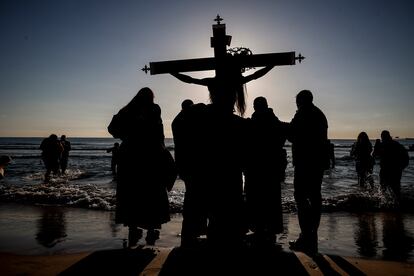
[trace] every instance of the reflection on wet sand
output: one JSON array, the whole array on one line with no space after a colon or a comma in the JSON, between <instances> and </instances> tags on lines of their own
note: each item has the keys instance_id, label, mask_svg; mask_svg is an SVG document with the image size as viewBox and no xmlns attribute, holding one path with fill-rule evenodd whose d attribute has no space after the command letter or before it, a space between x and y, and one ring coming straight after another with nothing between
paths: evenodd
<instances>
[{"instance_id":1,"label":"reflection on wet sand","mask_svg":"<svg viewBox=\"0 0 414 276\"><path fill-rule=\"evenodd\" d=\"M0 252L12 252L20 254L38 254L49 255L64 252L68 253L114 249L121 249L128 234L122 226L114 223L113 212L108 212L47 206L30 206L11 204L0 204ZM320 253L344 256L364 257L371 259L384 259L414 262L414 215L409 213L385 212L360 213L335 212L331 213L323 213L319 231L320 241ZM182 217L178 214L163 227L158 246L169 248L179 246ZM277 238L284 251L290 251L288 241L296 237L300 232L296 214L285 214L285 232Z\"/></svg>"},{"instance_id":2,"label":"reflection on wet sand","mask_svg":"<svg viewBox=\"0 0 414 276\"><path fill-rule=\"evenodd\" d=\"M412 252L414 248L414 239L404 225L404 215L397 211L393 212L377 213L363 213L357 214L358 221L357 221L354 235L357 252L363 257L368 257L372 258L379 257L387 260L406 261L412 258ZM381 233L382 230L382 245L377 233Z\"/></svg>"},{"instance_id":3,"label":"reflection on wet sand","mask_svg":"<svg viewBox=\"0 0 414 276\"><path fill-rule=\"evenodd\" d=\"M359 254L364 257L375 257L377 254L378 241L376 227L375 222L376 224L375 216L370 213L362 213L357 215L358 220L357 222L358 226L356 229L354 234L355 242Z\"/></svg>"},{"instance_id":4,"label":"reflection on wet sand","mask_svg":"<svg viewBox=\"0 0 414 276\"><path fill-rule=\"evenodd\" d=\"M65 215L62 208L56 207L58 208L51 207L49 208L43 208L42 216L40 218L37 222L37 228L36 239L38 243L48 248L52 248L57 244L63 241L66 236L67 236L66 231L66 226Z\"/></svg>"},{"instance_id":5,"label":"reflection on wet sand","mask_svg":"<svg viewBox=\"0 0 414 276\"><path fill-rule=\"evenodd\" d=\"M399 212L394 213L383 213L382 216L383 238L383 242L384 248L382 252L384 260L385 259L403 261L408 260L412 251L414 247L414 240L412 236L406 231L403 218Z\"/></svg>"}]
</instances>

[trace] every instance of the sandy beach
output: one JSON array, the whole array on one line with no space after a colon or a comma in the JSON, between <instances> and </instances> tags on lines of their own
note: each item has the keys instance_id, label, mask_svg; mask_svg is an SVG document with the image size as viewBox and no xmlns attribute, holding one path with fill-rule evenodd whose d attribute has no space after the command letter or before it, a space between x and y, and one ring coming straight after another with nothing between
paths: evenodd
<instances>
[{"instance_id":1,"label":"sandy beach","mask_svg":"<svg viewBox=\"0 0 414 276\"><path fill-rule=\"evenodd\" d=\"M414 262L403 262L376 260L370 260L352 257L343 257L336 255L328 255L322 254L312 258L300 252L287 252L278 248L274 250L237 250L223 247L218 250L170 248L148 247L139 247L135 249L125 249L107 250L83 253L45 256L32 256L0 253L0 273L5 276L12 275L138 275L142 276L159 275L306 275L414 275Z\"/></svg>"}]
</instances>

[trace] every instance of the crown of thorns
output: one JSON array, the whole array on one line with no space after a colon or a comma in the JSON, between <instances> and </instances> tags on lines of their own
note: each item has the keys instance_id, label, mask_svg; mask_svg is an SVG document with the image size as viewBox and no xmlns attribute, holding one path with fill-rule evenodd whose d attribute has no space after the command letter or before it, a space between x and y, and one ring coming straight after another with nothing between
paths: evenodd
<instances>
[{"instance_id":1,"label":"crown of thorns","mask_svg":"<svg viewBox=\"0 0 414 276\"><path fill-rule=\"evenodd\" d=\"M233 47L235 48L231 48L227 49L227 54L231 55L232 56L242 56L253 55L252 51L248 48L244 47ZM242 67L241 70L242 73L251 69L255 69L255 67Z\"/></svg>"}]
</instances>

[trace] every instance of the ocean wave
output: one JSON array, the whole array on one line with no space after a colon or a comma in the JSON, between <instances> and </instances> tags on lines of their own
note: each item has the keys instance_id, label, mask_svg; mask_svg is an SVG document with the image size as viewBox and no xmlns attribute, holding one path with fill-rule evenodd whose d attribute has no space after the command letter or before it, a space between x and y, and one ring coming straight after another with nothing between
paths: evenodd
<instances>
[{"instance_id":1,"label":"ocean wave","mask_svg":"<svg viewBox=\"0 0 414 276\"><path fill-rule=\"evenodd\" d=\"M6 202L14 202L32 204L42 204L66 206L104 210L114 210L115 200L114 191L99 188L94 185L82 185L82 186L65 183L58 183L54 182L52 183L32 185L26 185L21 187L0 185L0 200Z\"/></svg>"},{"instance_id":2,"label":"ocean wave","mask_svg":"<svg viewBox=\"0 0 414 276\"><path fill-rule=\"evenodd\" d=\"M0 185L0 201L5 202L14 202L28 204L43 204L111 211L115 210L116 205L115 194L115 188L102 188L92 184L75 185L62 182L55 181L47 184L42 184L19 186L14 186ZM347 195L342 195L327 197L322 200L322 212L365 212L388 211L398 209L410 213L414 212L414 199L407 196L403 197L401 203L398 203L390 190L383 191L381 188L375 188L371 190L363 190ZM181 213L183 209L184 190L174 190L169 192L170 210L171 213ZM297 211L295 202L293 196L282 197L282 205L284 213L293 213Z\"/></svg>"}]
</instances>

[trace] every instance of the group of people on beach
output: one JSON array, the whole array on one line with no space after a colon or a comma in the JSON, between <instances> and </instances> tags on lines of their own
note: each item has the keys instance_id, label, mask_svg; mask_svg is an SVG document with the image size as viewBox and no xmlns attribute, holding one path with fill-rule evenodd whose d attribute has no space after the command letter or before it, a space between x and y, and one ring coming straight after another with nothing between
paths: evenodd
<instances>
[{"instance_id":1,"label":"group of people on beach","mask_svg":"<svg viewBox=\"0 0 414 276\"><path fill-rule=\"evenodd\" d=\"M297 205L301 233L298 239L290 242L292 249L314 254L318 251L317 236L321 212L321 184L324 170L329 168L330 143L327 138L328 121L322 111L313 104L313 94L308 90L302 90L296 95L297 112L290 123L281 122L268 105L264 96L254 99L254 112L250 119L242 118L245 109L244 84L265 74L273 68L266 67L246 77L228 72L223 76L217 75L213 78L196 79L179 73L171 74L182 81L208 86L211 104L195 103L190 100L183 101L182 110L173 121L172 126L175 149L175 161L164 147L164 137L160 106L154 103L154 93L147 87L141 89L135 97L112 118L107 130L115 137L121 139L117 180L117 198L116 221L129 227L129 245L134 246L142 236L143 229L147 229L146 242L152 245L158 237L161 225L169 221L169 206L167 192L171 189L178 174L185 184L181 245L191 247L200 244L200 236L205 234L209 245L219 245L242 246L248 240L251 244L259 246L273 246L276 240L276 234L281 233L283 228L280 184L283 180L287 161L284 146L286 139L292 143L294 174L294 195ZM241 116L234 114L235 108ZM253 233L247 237L249 230Z\"/></svg>"},{"instance_id":2,"label":"group of people on beach","mask_svg":"<svg viewBox=\"0 0 414 276\"><path fill-rule=\"evenodd\" d=\"M352 146L350 155L355 158L355 164L358 177L358 182L361 187L365 187L368 183L372 189L374 183L372 178L373 168L377 160L379 160L380 170L379 176L380 178L380 186L384 189L388 187L391 189L394 194L397 201L401 200L400 199L401 180L402 172L409 164L409 157L407 149L397 141L392 139L389 130L383 130L381 133L381 139L377 139L373 147L371 142L366 132L359 133L357 140Z\"/></svg>"},{"instance_id":3,"label":"group of people on beach","mask_svg":"<svg viewBox=\"0 0 414 276\"><path fill-rule=\"evenodd\" d=\"M70 149L71 151L71 143L66 139L66 135L61 135L60 140L56 134L51 134L50 136L42 140L40 147L41 152L42 150L41 157L46 168L45 177L45 182L49 182L51 173L55 174L53 175L65 174L67 169L69 154Z\"/></svg>"}]
</instances>

